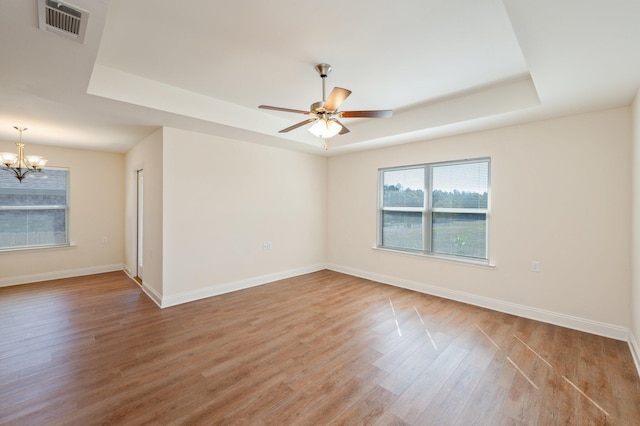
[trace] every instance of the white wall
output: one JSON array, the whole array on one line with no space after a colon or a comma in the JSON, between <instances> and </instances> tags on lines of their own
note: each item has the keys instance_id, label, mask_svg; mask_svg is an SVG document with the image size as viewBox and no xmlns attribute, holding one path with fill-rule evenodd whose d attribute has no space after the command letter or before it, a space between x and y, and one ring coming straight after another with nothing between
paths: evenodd
<instances>
[{"instance_id":1,"label":"white wall","mask_svg":"<svg viewBox=\"0 0 640 426\"><path fill-rule=\"evenodd\" d=\"M630 317L630 296L631 167L631 116L629 107L552 120L330 158L328 173L328 262L334 269L430 292L436 292L499 308L527 307L530 315L537 312L540 319L563 320L569 325L625 339ZM424 257L394 254L372 249L376 242L377 168L478 157L491 157L490 259L496 268L474 266ZM531 260L541 261L541 272L535 273L530 271Z\"/></svg>"},{"instance_id":2,"label":"white wall","mask_svg":"<svg viewBox=\"0 0 640 426\"><path fill-rule=\"evenodd\" d=\"M49 160L48 165L56 167L66 167L70 169L70 195L69 228L72 247L0 252L0 286L25 283L50 279L122 269L123 257L123 214L124 189L123 174L124 156L120 154L71 149L32 144L26 144L26 154L42 155ZM1 141L0 151L16 152L15 142ZM103 243L103 237L108 241Z\"/></svg>"},{"instance_id":3,"label":"white wall","mask_svg":"<svg viewBox=\"0 0 640 426\"><path fill-rule=\"evenodd\" d=\"M632 106L633 124L632 123L633 133L632 177L632 241L631 258L632 270L631 293L631 306L630 343L632 352L639 372L640 372L640 260L640 91L639 91Z\"/></svg>"},{"instance_id":4,"label":"white wall","mask_svg":"<svg viewBox=\"0 0 640 426\"><path fill-rule=\"evenodd\" d=\"M158 302L163 292L163 279L162 275L163 261L162 245L163 191L163 129L158 130L140 142L126 154L125 169L126 188L125 193L126 206L124 212L126 219L124 227L126 236L125 251L125 271L132 276L136 276L137 238L137 170L144 170L143 213L143 225L144 229L143 238L143 284L151 297Z\"/></svg>"},{"instance_id":5,"label":"white wall","mask_svg":"<svg viewBox=\"0 0 640 426\"><path fill-rule=\"evenodd\" d=\"M326 257L326 158L267 146L170 128L164 128L163 244L164 250L163 295L168 305L304 272L323 268ZM272 242L272 250L263 250L263 242Z\"/></svg>"}]
</instances>

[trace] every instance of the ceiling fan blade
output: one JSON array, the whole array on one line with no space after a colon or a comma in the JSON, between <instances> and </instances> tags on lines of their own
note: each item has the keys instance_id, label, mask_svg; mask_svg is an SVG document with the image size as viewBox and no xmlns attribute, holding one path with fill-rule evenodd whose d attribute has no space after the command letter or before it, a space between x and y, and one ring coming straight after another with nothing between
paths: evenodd
<instances>
[{"instance_id":1,"label":"ceiling fan blade","mask_svg":"<svg viewBox=\"0 0 640 426\"><path fill-rule=\"evenodd\" d=\"M312 114L311 112L302 110L292 109L279 107L264 105L259 105L258 108L271 110L288 112L306 114Z\"/></svg>"},{"instance_id":2,"label":"ceiling fan blade","mask_svg":"<svg viewBox=\"0 0 640 426\"><path fill-rule=\"evenodd\" d=\"M312 122L316 120L316 118L312 118L308 119L293 125L287 128L280 130L279 133L285 133L290 131L307 124Z\"/></svg>"},{"instance_id":3,"label":"ceiling fan blade","mask_svg":"<svg viewBox=\"0 0 640 426\"><path fill-rule=\"evenodd\" d=\"M392 110L370 110L368 111L344 111L340 112L340 116L344 118L388 118L392 116L393 112Z\"/></svg>"},{"instance_id":4,"label":"ceiling fan blade","mask_svg":"<svg viewBox=\"0 0 640 426\"><path fill-rule=\"evenodd\" d=\"M342 126L342 128L340 132L339 131L339 135L342 135L350 132L350 130L341 122L337 120L335 120L336 122Z\"/></svg>"},{"instance_id":5,"label":"ceiling fan blade","mask_svg":"<svg viewBox=\"0 0 640 426\"><path fill-rule=\"evenodd\" d=\"M344 101L351 93L351 91L343 88L338 87L334 87L334 88L327 99L324 104L324 109L327 111L333 112L337 110Z\"/></svg>"}]
</instances>

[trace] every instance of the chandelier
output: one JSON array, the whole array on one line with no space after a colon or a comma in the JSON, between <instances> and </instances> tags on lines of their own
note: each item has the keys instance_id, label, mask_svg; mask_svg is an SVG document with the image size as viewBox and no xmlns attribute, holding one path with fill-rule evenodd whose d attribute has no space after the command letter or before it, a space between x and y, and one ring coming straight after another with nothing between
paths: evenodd
<instances>
[{"instance_id":1,"label":"chandelier","mask_svg":"<svg viewBox=\"0 0 640 426\"><path fill-rule=\"evenodd\" d=\"M17 149L17 154L6 152L0 152L0 170L4 170L12 172L21 183L26 176L28 174L35 171L41 171L48 161L41 156L32 155L26 156L24 154L24 148L25 144L22 141L22 133L28 129L15 126L13 127L20 132L20 140L16 143Z\"/></svg>"}]
</instances>

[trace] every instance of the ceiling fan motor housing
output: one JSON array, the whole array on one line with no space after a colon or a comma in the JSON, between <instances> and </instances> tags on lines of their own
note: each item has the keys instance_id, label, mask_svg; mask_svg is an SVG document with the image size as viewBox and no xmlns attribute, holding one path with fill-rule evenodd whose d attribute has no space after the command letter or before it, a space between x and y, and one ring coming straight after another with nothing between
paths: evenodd
<instances>
[{"instance_id":1,"label":"ceiling fan motor housing","mask_svg":"<svg viewBox=\"0 0 640 426\"><path fill-rule=\"evenodd\" d=\"M312 104L311 103L310 110L311 112L320 113L321 113L325 112L324 107L325 102L323 101L319 101Z\"/></svg>"}]
</instances>

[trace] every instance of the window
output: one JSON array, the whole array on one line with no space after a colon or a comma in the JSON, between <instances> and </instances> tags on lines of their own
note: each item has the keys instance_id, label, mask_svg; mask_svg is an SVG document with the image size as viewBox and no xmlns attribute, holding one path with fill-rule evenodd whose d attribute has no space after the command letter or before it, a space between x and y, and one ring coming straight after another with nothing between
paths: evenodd
<instances>
[{"instance_id":1,"label":"window","mask_svg":"<svg viewBox=\"0 0 640 426\"><path fill-rule=\"evenodd\" d=\"M46 169L39 173L31 173L21 183L10 173L0 170L0 249L20 248L68 244L68 181L69 171L65 169Z\"/></svg>"},{"instance_id":2,"label":"window","mask_svg":"<svg viewBox=\"0 0 640 426\"><path fill-rule=\"evenodd\" d=\"M378 247L403 250L441 256L488 260L488 246L490 159L485 159L429 164L383 169L379 171L379 220Z\"/></svg>"}]
</instances>

